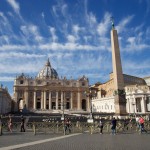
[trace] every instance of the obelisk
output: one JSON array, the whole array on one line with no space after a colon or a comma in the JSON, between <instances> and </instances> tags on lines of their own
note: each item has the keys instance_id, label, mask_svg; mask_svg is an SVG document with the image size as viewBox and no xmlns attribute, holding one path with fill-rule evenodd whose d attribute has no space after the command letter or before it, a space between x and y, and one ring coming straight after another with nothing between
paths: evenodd
<instances>
[{"instance_id":1,"label":"obelisk","mask_svg":"<svg viewBox=\"0 0 150 150\"><path fill-rule=\"evenodd\" d=\"M123 90L124 92L124 81L122 69L120 53L119 44L118 39L117 30L115 30L114 23L113 19L112 21L111 38L112 54L112 64L113 70L114 86L114 90L115 106L115 112L117 115L121 115L126 114L126 103L125 96Z\"/></svg>"}]
</instances>

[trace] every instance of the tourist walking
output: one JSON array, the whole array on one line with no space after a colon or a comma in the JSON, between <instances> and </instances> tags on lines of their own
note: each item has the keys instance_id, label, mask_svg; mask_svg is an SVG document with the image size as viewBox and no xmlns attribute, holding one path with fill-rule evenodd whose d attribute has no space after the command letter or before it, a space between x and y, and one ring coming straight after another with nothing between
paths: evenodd
<instances>
[{"instance_id":1,"label":"tourist walking","mask_svg":"<svg viewBox=\"0 0 150 150\"><path fill-rule=\"evenodd\" d=\"M129 120L127 119L122 120L124 121L123 127L123 131L128 130L128 128Z\"/></svg>"},{"instance_id":2,"label":"tourist walking","mask_svg":"<svg viewBox=\"0 0 150 150\"><path fill-rule=\"evenodd\" d=\"M137 115L135 119L136 123L136 127L137 127L136 131L139 131L140 127L139 119L140 119Z\"/></svg>"},{"instance_id":3,"label":"tourist walking","mask_svg":"<svg viewBox=\"0 0 150 150\"><path fill-rule=\"evenodd\" d=\"M112 128L112 134L115 135L116 133L116 129L117 119L116 121L115 116L112 120L111 124L112 124L111 130Z\"/></svg>"},{"instance_id":4,"label":"tourist walking","mask_svg":"<svg viewBox=\"0 0 150 150\"><path fill-rule=\"evenodd\" d=\"M8 129L12 134L12 119L11 115L9 115L8 124Z\"/></svg>"},{"instance_id":5,"label":"tourist walking","mask_svg":"<svg viewBox=\"0 0 150 150\"><path fill-rule=\"evenodd\" d=\"M68 129L69 133L71 133L71 129L70 128L71 124L69 120L69 119L66 118L65 121L65 134Z\"/></svg>"},{"instance_id":6,"label":"tourist walking","mask_svg":"<svg viewBox=\"0 0 150 150\"><path fill-rule=\"evenodd\" d=\"M25 119L22 115L21 118L21 128L20 132L25 132L25 126L24 128L25 120Z\"/></svg>"},{"instance_id":7,"label":"tourist walking","mask_svg":"<svg viewBox=\"0 0 150 150\"><path fill-rule=\"evenodd\" d=\"M145 131L144 122L145 122L143 117L141 116L139 119L140 129L140 133L144 133L143 132L147 133L146 129Z\"/></svg>"},{"instance_id":8,"label":"tourist walking","mask_svg":"<svg viewBox=\"0 0 150 150\"><path fill-rule=\"evenodd\" d=\"M99 122L100 134L103 134L103 123L101 118Z\"/></svg>"}]
</instances>

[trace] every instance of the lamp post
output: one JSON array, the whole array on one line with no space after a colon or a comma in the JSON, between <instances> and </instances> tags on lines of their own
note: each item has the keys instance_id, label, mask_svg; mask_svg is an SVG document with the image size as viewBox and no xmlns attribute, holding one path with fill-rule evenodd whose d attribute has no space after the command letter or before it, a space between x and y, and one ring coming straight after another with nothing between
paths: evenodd
<instances>
[{"instance_id":1,"label":"lamp post","mask_svg":"<svg viewBox=\"0 0 150 150\"><path fill-rule=\"evenodd\" d=\"M93 123L93 116L92 103L92 91L91 90L88 92L85 91L86 96L89 97L90 103L90 115L88 121L89 123Z\"/></svg>"},{"instance_id":2,"label":"lamp post","mask_svg":"<svg viewBox=\"0 0 150 150\"><path fill-rule=\"evenodd\" d=\"M66 135L65 130L65 119L64 110L65 106L64 99L64 91L63 94L63 103L62 101L61 105L63 109L63 111L61 119L63 122L63 131L64 135Z\"/></svg>"}]
</instances>

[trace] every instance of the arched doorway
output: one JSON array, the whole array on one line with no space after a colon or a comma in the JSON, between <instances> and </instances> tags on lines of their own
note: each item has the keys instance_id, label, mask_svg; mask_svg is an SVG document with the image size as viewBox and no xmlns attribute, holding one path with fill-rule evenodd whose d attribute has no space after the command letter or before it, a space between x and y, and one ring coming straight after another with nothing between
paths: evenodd
<instances>
[{"instance_id":1,"label":"arched doorway","mask_svg":"<svg viewBox=\"0 0 150 150\"><path fill-rule=\"evenodd\" d=\"M84 98L82 101L82 110L86 111L86 100Z\"/></svg>"}]
</instances>

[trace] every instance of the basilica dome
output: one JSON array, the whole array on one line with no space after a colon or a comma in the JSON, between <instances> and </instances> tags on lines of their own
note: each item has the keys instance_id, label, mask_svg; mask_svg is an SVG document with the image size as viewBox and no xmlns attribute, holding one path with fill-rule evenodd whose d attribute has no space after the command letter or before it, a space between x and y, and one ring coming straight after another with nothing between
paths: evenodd
<instances>
[{"instance_id":1,"label":"basilica dome","mask_svg":"<svg viewBox=\"0 0 150 150\"><path fill-rule=\"evenodd\" d=\"M51 67L51 65L49 59L48 60L45 65L43 69L38 73L37 77L40 78L47 78L54 79L58 79L58 75L55 69Z\"/></svg>"}]
</instances>

